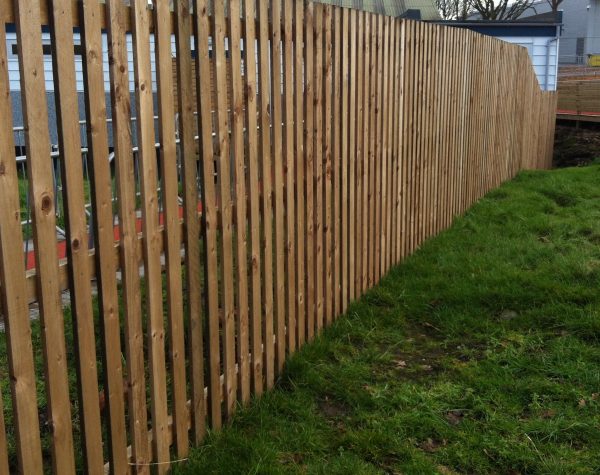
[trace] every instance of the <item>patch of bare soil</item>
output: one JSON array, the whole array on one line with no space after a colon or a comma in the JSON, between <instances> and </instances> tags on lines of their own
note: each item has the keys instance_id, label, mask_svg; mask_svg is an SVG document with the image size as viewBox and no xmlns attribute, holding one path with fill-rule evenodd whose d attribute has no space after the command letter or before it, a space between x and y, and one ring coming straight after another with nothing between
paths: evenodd
<instances>
[{"instance_id":1,"label":"patch of bare soil","mask_svg":"<svg viewBox=\"0 0 600 475\"><path fill-rule=\"evenodd\" d=\"M554 149L554 167L565 167L586 165L600 158L600 127L594 126L577 128L573 126L561 125L557 125L556 129Z\"/></svg>"}]
</instances>

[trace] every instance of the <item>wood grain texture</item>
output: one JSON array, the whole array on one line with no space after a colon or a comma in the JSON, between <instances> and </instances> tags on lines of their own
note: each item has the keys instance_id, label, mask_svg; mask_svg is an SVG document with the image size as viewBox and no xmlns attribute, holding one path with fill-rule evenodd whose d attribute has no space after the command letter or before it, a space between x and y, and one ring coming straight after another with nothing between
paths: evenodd
<instances>
[{"instance_id":1,"label":"wood grain texture","mask_svg":"<svg viewBox=\"0 0 600 475\"><path fill-rule=\"evenodd\" d=\"M477 33L300 0L175 1L157 0L150 8L146 0L123 1L64 0L20 2L0 0L0 24L16 21L27 146L27 180L33 206L34 253L24 259L12 249L23 244L19 190L11 119L0 124L0 219L0 293L5 319L12 404L0 416L0 471L144 473L168 471L173 458L186 458L190 442L201 443L209 426L217 431L238 405L272 387L288 356L346 311L349 304L379 282L389 269L445 228L487 192L526 168L546 168L551 164L556 94L541 91L526 50ZM60 159L48 160L50 141L41 38L40 26L51 26L54 92ZM64 289L70 291L74 333L72 361L78 377L68 377L62 302L57 298ZM81 28L85 124L79 122L72 26ZM11 118L6 48L0 47L0 112ZM41 304L42 348L32 348L28 303ZM36 388L44 386L53 434L40 434ZM66 243L58 242L55 225L64 212ZM102 28L106 28L109 70L103 71ZM33 355L40 353L44 374L35 375ZM95 278L98 291L98 321L91 294ZM81 456L74 454L74 434L81 438ZM42 457L42 445L49 444L52 463ZM71 395L77 393L78 400L71 423ZM53 174L60 168L60 187L56 189ZM85 126L86 149L82 149L81 124ZM127 57L130 34L134 59Z\"/></svg>"},{"instance_id":2,"label":"wood grain texture","mask_svg":"<svg viewBox=\"0 0 600 475\"><path fill-rule=\"evenodd\" d=\"M0 114L4 119L0 127L0 172L0 219L3 224L0 228L0 277L2 281L0 295L5 321L5 328L11 396L14 433L19 471L23 473L39 474L43 473L40 431L37 406L36 383L27 296L24 261L19 253L14 252L14 247L23 248L23 241L19 197L19 181L14 153L14 144L12 112L6 47L6 29L0 21L0 83Z\"/></svg>"},{"instance_id":3,"label":"wood grain texture","mask_svg":"<svg viewBox=\"0 0 600 475\"><path fill-rule=\"evenodd\" d=\"M160 463L157 467L158 473L166 473L169 468L168 420L165 336L162 291L161 250L158 245L159 227L158 217L159 207L157 191L158 183L158 175L155 144L154 115L149 33L149 12L145 0L136 0L132 3L133 27L132 35L134 67L136 107L138 119L136 124L141 196L142 230L144 235L143 250L146 293L145 311L148 319L147 343L148 349L150 393L150 404L152 420L152 444L154 460Z\"/></svg>"},{"instance_id":4,"label":"wood grain texture","mask_svg":"<svg viewBox=\"0 0 600 475\"><path fill-rule=\"evenodd\" d=\"M257 395L262 394L264 386L263 377L262 297L261 292L261 240L260 200L259 187L260 165L259 161L258 112L257 52L255 19L257 12L255 0L245 0L244 6L245 18L245 54L244 58L246 67L245 83L246 91L246 118L248 153L247 159L250 209L250 266L251 282L250 324L251 328L250 347L252 364L251 371L252 392Z\"/></svg>"},{"instance_id":5,"label":"wood grain texture","mask_svg":"<svg viewBox=\"0 0 600 475\"><path fill-rule=\"evenodd\" d=\"M131 97L129 93L129 80L126 35L122 5L118 0L108 0L107 7L110 21L107 33L109 55L112 59L109 70L111 94L112 128L115 139L114 145L115 174L120 245L120 260L126 343L127 383L129 387L128 407L133 461L141 467L152 461L147 436L147 403L139 269L140 255L137 244L136 189L132 149L131 124ZM114 240L114 233L112 229L111 182L110 164L94 164L94 193L96 197L96 235L98 240L97 257L99 276L104 344L105 385L108 389L108 409L109 433L118 436L110 439L110 467L114 474L126 469L127 457L125 441L117 434L124 430L123 383L120 348L120 336L117 285L114 267L110 266L111 247ZM103 157L108 149L108 140L104 145L104 119L99 117L95 121L99 131L93 143L93 157ZM89 9L90 15L85 21L85 29L91 34L97 35L96 10L90 3L85 3L84 10ZM91 118L103 114L102 103L90 98L88 106ZM99 56L95 48L88 58L88 73L100 76L99 67L91 61Z\"/></svg>"},{"instance_id":6,"label":"wood grain texture","mask_svg":"<svg viewBox=\"0 0 600 475\"><path fill-rule=\"evenodd\" d=\"M181 235L179 223L179 186L175 127L172 67L169 63L171 56L171 37L169 21L169 2L165 0L158 0L154 8L155 30L155 54L158 96L158 126L160 146L159 153L161 190L162 200L163 224L169 231L165 236L164 251L166 270L166 296L167 312L169 369L171 376L171 412L173 420L174 436L177 458L187 457L189 444L188 429L188 419L185 358L183 288L181 258Z\"/></svg>"},{"instance_id":7,"label":"wood grain texture","mask_svg":"<svg viewBox=\"0 0 600 475\"><path fill-rule=\"evenodd\" d=\"M187 300L187 316L189 320L188 336L188 352L191 395L190 415L192 420L193 440L196 444L200 443L206 433L206 412L204 392L205 383L204 372L204 335L202 317L202 293L201 274L200 223L198 215L199 194L198 189L198 155L196 151L195 137L197 125L194 115L195 105L194 97L195 91L193 62L191 58L192 18L188 2L178 1L176 8L176 20L177 79L176 84L178 91L176 109L179 116L178 134L180 142L181 165L184 217L185 225L183 234L185 250L185 296Z\"/></svg>"},{"instance_id":8,"label":"wood grain texture","mask_svg":"<svg viewBox=\"0 0 600 475\"><path fill-rule=\"evenodd\" d=\"M211 111L213 107L209 88L203 87L203 81L211 76L209 54L209 41L210 29L207 0L196 0L194 4L195 18L195 48L198 54L196 70L197 109L199 113L198 125L201 150L201 188L203 208L202 219L204 256L205 310L207 317L208 339L207 343L209 373L208 396L211 428L218 430L222 423L222 391L220 379L221 369L218 264L218 238L217 193L215 183L215 163L216 155L213 148L213 121Z\"/></svg>"},{"instance_id":9,"label":"wood grain texture","mask_svg":"<svg viewBox=\"0 0 600 475\"><path fill-rule=\"evenodd\" d=\"M50 146L46 96L45 89L39 6L33 2L15 2L15 8L23 115L25 127L25 141L28 154L28 178L32 211L33 235L36 268L38 272L37 285L42 330L42 338L48 418L51 423L52 437L51 450L54 473L75 473L70 399L67 374L67 358L65 341L63 315L58 283L58 266L55 199L52 164L48 157Z\"/></svg>"},{"instance_id":10,"label":"wood grain texture","mask_svg":"<svg viewBox=\"0 0 600 475\"><path fill-rule=\"evenodd\" d=\"M75 355L78 383L78 393L84 464L86 472L99 475L103 469L102 439L100 421L100 411L95 399L98 392L97 358L95 344L95 331L89 266L83 168L81 157L81 140L79 126L79 109L76 88L74 46L72 30L68 23L72 15L70 0L53 0L50 10L50 34L53 45L52 59L59 147L62 153L61 160L62 191L66 222L67 257L69 264L69 282L74 333Z\"/></svg>"}]
</instances>

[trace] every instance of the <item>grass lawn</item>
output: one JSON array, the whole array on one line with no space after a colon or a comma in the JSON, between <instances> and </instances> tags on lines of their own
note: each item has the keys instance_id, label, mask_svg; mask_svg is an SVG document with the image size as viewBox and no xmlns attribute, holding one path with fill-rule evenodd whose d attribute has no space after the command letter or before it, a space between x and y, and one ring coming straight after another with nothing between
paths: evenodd
<instances>
[{"instance_id":1,"label":"grass lawn","mask_svg":"<svg viewBox=\"0 0 600 475\"><path fill-rule=\"evenodd\" d=\"M392 271L319 338L290 359L276 389L238 411L231 424L220 433L210 433L203 445L193 450L188 463L177 466L175 473L341 473L416 473L574 474L600 473L600 165L546 172L526 172L486 196L450 229L425 244L422 249Z\"/></svg>"}]
</instances>

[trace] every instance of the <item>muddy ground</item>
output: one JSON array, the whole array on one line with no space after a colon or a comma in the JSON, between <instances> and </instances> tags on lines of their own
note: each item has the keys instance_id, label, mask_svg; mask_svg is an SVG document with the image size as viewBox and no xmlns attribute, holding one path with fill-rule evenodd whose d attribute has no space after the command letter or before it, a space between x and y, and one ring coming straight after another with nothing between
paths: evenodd
<instances>
[{"instance_id":1,"label":"muddy ground","mask_svg":"<svg viewBox=\"0 0 600 475\"><path fill-rule=\"evenodd\" d=\"M582 125L578 128L572 125L557 124L555 137L554 162L554 167L565 167L586 165L596 161L600 161L600 124L590 124Z\"/></svg>"}]
</instances>

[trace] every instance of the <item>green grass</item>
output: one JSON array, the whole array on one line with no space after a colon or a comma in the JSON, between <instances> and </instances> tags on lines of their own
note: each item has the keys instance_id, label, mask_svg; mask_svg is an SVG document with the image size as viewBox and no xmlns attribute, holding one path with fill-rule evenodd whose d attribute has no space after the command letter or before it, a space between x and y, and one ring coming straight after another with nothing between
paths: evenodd
<instances>
[{"instance_id":1,"label":"green grass","mask_svg":"<svg viewBox=\"0 0 600 475\"><path fill-rule=\"evenodd\" d=\"M445 232L428 242L415 254L393 270L320 337L289 359L286 370L275 389L237 412L230 425L218 433L210 433L203 445L192 450L188 463L177 465L175 473L314 473L331 474L380 473L427 474L432 473L571 474L600 472L600 185L600 165L547 172L526 172L489 194Z\"/></svg>"}]
</instances>

